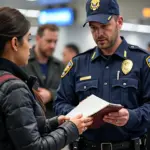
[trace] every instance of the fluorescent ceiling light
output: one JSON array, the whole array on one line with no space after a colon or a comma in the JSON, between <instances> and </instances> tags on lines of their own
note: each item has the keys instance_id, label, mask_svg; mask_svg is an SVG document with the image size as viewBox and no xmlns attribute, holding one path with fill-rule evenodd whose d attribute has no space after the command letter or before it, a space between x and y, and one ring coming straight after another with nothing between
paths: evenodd
<instances>
[{"instance_id":1,"label":"fluorescent ceiling light","mask_svg":"<svg viewBox=\"0 0 150 150\"><path fill-rule=\"evenodd\" d=\"M120 30L125 31L137 32L142 33L150 33L150 26L148 25L132 24L130 23L124 23L122 29Z\"/></svg>"},{"instance_id":2,"label":"fluorescent ceiling light","mask_svg":"<svg viewBox=\"0 0 150 150\"><path fill-rule=\"evenodd\" d=\"M36 10L28 10L25 15L28 17L38 18L40 11Z\"/></svg>"},{"instance_id":3,"label":"fluorescent ceiling light","mask_svg":"<svg viewBox=\"0 0 150 150\"><path fill-rule=\"evenodd\" d=\"M18 9L21 13L27 17L36 18L38 18L40 11L38 10L32 10L22 9Z\"/></svg>"}]
</instances>

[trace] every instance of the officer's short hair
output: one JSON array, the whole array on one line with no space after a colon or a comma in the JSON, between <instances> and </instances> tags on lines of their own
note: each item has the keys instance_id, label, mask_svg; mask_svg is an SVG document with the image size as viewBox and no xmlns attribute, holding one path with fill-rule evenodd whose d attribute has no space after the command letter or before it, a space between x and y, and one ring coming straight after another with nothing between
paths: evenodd
<instances>
[{"instance_id":1,"label":"officer's short hair","mask_svg":"<svg viewBox=\"0 0 150 150\"><path fill-rule=\"evenodd\" d=\"M48 29L50 31L54 32L58 32L59 30L58 26L57 26L54 24L46 24L39 26L39 27L37 31L37 35L41 37L42 37L45 30Z\"/></svg>"},{"instance_id":2,"label":"officer's short hair","mask_svg":"<svg viewBox=\"0 0 150 150\"><path fill-rule=\"evenodd\" d=\"M70 50L68 51L72 51L78 55L80 52L80 51L77 45L70 43L71 44L67 44L66 43L65 48L67 48Z\"/></svg>"},{"instance_id":3,"label":"officer's short hair","mask_svg":"<svg viewBox=\"0 0 150 150\"><path fill-rule=\"evenodd\" d=\"M120 15L113 15L114 20L117 21L117 20L119 16Z\"/></svg>"}]
</instances>

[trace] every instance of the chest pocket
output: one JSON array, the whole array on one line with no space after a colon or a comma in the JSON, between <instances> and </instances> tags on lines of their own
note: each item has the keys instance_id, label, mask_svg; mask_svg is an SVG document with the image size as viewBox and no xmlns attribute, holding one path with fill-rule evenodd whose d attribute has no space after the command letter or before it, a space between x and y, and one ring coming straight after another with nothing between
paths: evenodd
<instances>
[{"instance_id":1,"label":"chest pocket","mask_svg":"<svg viewBox=\"0 0 150 150\"><path fill-rule=\"evenodd\" d=\"M118 103L123 105L124 107L131 108L135 107L137 104L138 106L137 101L137 97L138 93L137 95L138 89L138 80L129 78L122 78L118 80L114 79L112 82L112 86L111 97L112 102Z\"/></svg>"},{"instance_id":2,"label":"chest pocket","mask_svg":"<svg viewBox=\"0 0 150 150\"><path fill-rule=\"evenodd\" d=\"M98 80L86 80L88 81L83 81L76 83L76 94L77 94L80 101L84 99L92 94L96 94L98 89Z\"/></svg>"}]
</instances>

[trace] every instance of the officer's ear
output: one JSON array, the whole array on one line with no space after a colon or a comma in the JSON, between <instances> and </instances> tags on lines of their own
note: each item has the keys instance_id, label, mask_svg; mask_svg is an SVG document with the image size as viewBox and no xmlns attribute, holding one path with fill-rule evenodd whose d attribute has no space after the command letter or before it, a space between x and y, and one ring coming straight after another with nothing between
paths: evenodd
<instances>
[{"instance_id":1,"label":"officer's ear","mask_svg":"<svg viewBox=\"0 0 150 150\"><path fill-rule=\"evenodd\" d=\"M118 29L122 30L121 29L123 24L123 17L122 16L118 16L117 19L117 23Z\"/></svg>"}]
</instances>

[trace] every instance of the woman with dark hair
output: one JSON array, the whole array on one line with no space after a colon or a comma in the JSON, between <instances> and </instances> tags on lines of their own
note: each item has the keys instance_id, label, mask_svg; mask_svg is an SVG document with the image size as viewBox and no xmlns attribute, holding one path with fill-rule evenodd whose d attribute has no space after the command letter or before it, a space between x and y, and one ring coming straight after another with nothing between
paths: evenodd
<instances>
[{"instance_id":1,"label":"woman with dark hair","mask_svg":"<svg viewBox=\"0 0 150 150\"><path fill-rule=\"evenodd\" d=\"M4 7L0 9L0 150L59 150L71 142L77 139L80 133L81 135L87 127L92 124L92 118L83 118L81 114L69 120L66 116L61 116L50 119L46 119L44 113L44 106L41 101L34 87L36 82L35 77L28 77L19 67L27 64L30 53L30 46L29 42L30 38L30 23L26 19L20 12L15 9Z\"/></svg>"}]
</instances>

